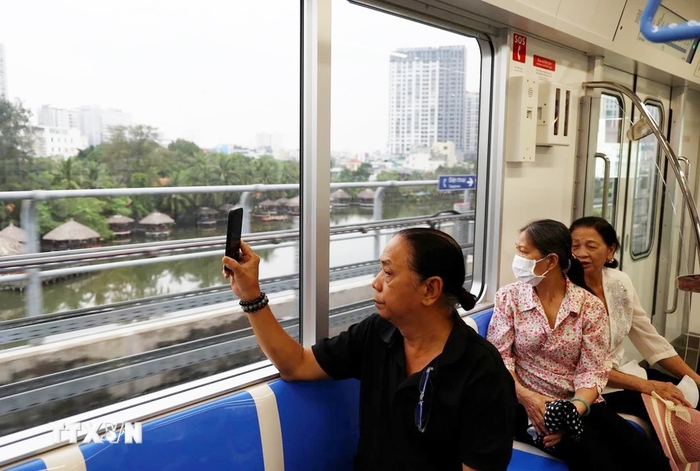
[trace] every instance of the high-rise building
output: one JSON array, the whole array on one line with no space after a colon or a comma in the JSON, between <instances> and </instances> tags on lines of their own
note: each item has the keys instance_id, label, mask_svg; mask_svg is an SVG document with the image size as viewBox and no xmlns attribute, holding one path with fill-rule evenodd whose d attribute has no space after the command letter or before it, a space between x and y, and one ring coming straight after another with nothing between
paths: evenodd
<instances>
[{"instance_id":1,"label":"high-rise building","mask_svg":"<svg viewBox=\"0 0 700 471\"><path fill-rule=\"evenodd\" d=\"M478 147L478 134L479 106L480 94L473 92L465 92L465 137L464 160L476 160Z\"/></svg>"},{"instance_id":2,"label":"high-rise building","mask_svg":"<svg viewBox=\"0 0 700 471\"><path fill-rule=\"evenodd\" d=\"M59 157L66 158L76 156L80 150L87 148L87 141L78 128L55 127L46 125L41 125L34 128L34 151L37 156L46 157Z\"/></svg>"},{"instance_id":3,"label":"high-rise building","mask_svg":"<svg viewBox=\"0 0 700 471\"><path fill-rule=\"evenodd\" d=\"M39 126L53 127L70 129L71 128L79 128L78 112L75 110L56 108L52 107L49 105L44 105L39 109L37 111L37 121Z\"/></svg>"},{"instance_id":4,"label":"high-rise building","mask_svg":"<svg viewBox=\"0 0 700 471\"><path fill-rule=\"evenodd\" d=\"M82 106L77 110L79 127L83 135L87 138L88 144L96 146L109 139L111 135L111 128L115 126L128 126L132 124L132 118L131 114L125 113L120 110L110 109L105 109L95 106Z\"/></svg>"},{"instance_id":5,"label":"high-rise building","mask_svg":"<svg viewBox=\"0 0 700 471\"><path fill-rule=\"evenodd\" d=\"M414 148L431 148L434 142L453 142L459 159L463 156L466 148L465 109L465 78L466 48L462 46L445 46L441 47L402 48L392 53L390 60L389 149L389 153L398 156L407 156Z\"/></svg>"},{"instance_id":6,"label":"high-rise building","mask_svg":"<svg viewBox=\"0 0 700 471\"><path fill-rule=\"evenodd\" d=\"M4 50L4 46L0 43L0 98L9 99L7 88L7 72L5 55Z\"/></svg>"}]
</instances>

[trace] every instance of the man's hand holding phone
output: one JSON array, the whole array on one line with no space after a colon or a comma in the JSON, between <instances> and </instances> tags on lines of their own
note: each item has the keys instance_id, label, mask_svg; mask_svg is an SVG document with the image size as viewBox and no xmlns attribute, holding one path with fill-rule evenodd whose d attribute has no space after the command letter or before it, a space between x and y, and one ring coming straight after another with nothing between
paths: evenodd
<instances>
[{"instance_id":1,"label":"man's hand holding phone","mask_svg":"<svg viewBox=\"0 0 700 471\"><path fill-rule=\"evenodd\" d=\"M228 256L224 256L222 260L224 267L223 274L225 278L230 278L230 282L232 290L242 301L249 301L255 299L260 296L261 290L259 284L259 270L260 258L250 247L246 242L240 240L240 251L239 262Z\"/></svg>"}]
</instances>

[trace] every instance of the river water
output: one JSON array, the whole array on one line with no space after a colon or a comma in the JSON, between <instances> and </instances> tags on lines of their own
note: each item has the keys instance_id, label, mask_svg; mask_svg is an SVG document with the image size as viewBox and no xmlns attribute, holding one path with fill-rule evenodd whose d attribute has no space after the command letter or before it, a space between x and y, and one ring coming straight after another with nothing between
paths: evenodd
<instances>
[{"instance_id":1,"label":"river water","mask_svg":"<svg viewBox=\"0 0 700 471\"><path fill-rule=\"evenodd\" d=\"M187 260L165 262L127 268L111 269L43 285L43 310L46 314L161 295L174 294L202 288L226 284L221 274L221 261L222 254ZM361 237L347 235L331 241L330 254L331 267L378 259L378 254L389 236L381 236L378 244L373 235ZM258 251L262 260L260 270L260 278L292 274L298 271L298 250L294 245ZM451 204L434 201L422 204L394 205L385 209L385 219L432 214L440 210L451 209ZM25 292L0 290L0 320L23 317L25 313ZM361 224L373 220L371 211L352 207L331 212L331 225ZM298 228L299 222L297 218L286 221L268 222L251 221L252 232L259 232ZM190 228L176 228L171 235L171 239L225 235L225 225L220 225L214 230L203 232Z\"/></svg>"}]
</instances>

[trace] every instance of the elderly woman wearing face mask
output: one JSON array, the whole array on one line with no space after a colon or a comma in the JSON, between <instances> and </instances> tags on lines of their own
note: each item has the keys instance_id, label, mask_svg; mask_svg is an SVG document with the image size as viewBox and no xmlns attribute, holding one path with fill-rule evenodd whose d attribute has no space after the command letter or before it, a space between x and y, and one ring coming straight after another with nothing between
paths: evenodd
<instances>
[{"instance_id":1,"label":"elderly woman wearing face mask","mask_svg":"<svg viewBox=\"0 0 700 471\"><path fill-rule=\"evenodd\" d=\"M690 405L680 390L675 385L681 377L688 376L700 386L700 376L685 363L666 339L656 331L643 309L630 279L625 273L615 269L619 265L613 256L620 245L614 228L604 219L597 217L585 217L574 221L570 228L573 241L573 253L583 264L585 281L592 291L605 305L609 314L609 323L611 338L612 369L609 374L608 386L604 392L606 401L619 412L627 413L649 419L640 393L650 395L654 392L664 399L686 406ZM626 358L622 343L627 335L649 364L658 364L678 378L671 377L653 369L644 369L634 361Z\"/></svg>"},{"instance_id":2,"label":"elderly woman wearing face mask","mask_svg":"<svg viewBox=\"0 0 700 471\"><path fill-rule=\"evenodd\" d=\"M515 438L535 445L567 462L571 470L617 470L621 469L670 470L668 461L659 446L654 447L625 420L608 408L600 395L606 383L610 362L606 329L607 317L604 304L587 289L581 264L572 257L570 232L564 224L551 220L538 220L522 228L516 242L517 253L512 265L517 281L502 288L496 293L494 310L487 337L497 348L515 381L518 403Z\"/></svg>"}]
</instances>

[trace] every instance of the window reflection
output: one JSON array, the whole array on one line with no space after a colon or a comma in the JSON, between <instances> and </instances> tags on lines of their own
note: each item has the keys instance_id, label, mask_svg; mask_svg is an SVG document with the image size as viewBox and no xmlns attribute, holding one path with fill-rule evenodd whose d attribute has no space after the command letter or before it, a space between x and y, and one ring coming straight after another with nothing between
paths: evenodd
<instances>
[{"instance_id":1,"label":"window reflection","mask_svg":"<svg viewBox=\"0 0 700 471\"><path fill-rule=\"evenodd\" d=\"M637 259L648 255L652 247L654 233L655 207L659 171L658 166L660 151L659 144L655 136L652 134L640 140L638 145L632 214L631 243L630 254ZM656 123L662 126L662 105L651 102L646 102L645 106Z\"/></svg>"},{"instance_id":2,"label":"window reflection","mask_svg":"<svg viewBox=\"0 0 700 471\"><path fill-rule=\"evenodd\" d=\"M605 187L605 162L601 159L596 159L595 170L595 182L593 206L593 215L605 218L614 224L616 215L618 188L620 173L620 164L622 144L622 136L621 132L624 113L622 100L618 96L602 93L600 100L600 120L598 129L597 152L602 153L608 158L610 163L609 176L609 182L607 190L607 205L603 207L604 202Z\"/></svg>"},{"instance_id":3,"label":"window reflection","mask_svg":"<svg viewBox=\"0 0 700 471\"><path fill-rule=\"evenodd\" d=\"M440 228L454 236L464 247L468 276L471 277L476 199L475 190L439 191L436 185L377 187L374 183L392 181L402 184L424 180L432 181L441 175L476 175L478 149L481 51L475 39L396 17L338 0L333 3L332 112L331 150L332 156L331 182L343 188L331 187L331 226L366 223L429 215L456 209L470 214L467 220L442 224ZM331 236L331 268L354 263L373 262L372 275L378 268L377 259L387 240L398 228L394 227L353 235ZM372 296L368 282L363 282L354 297L343 294L343 302L367 300ZM331 306L342 297L331 286Z\"/></svg>"}]
</instances>

